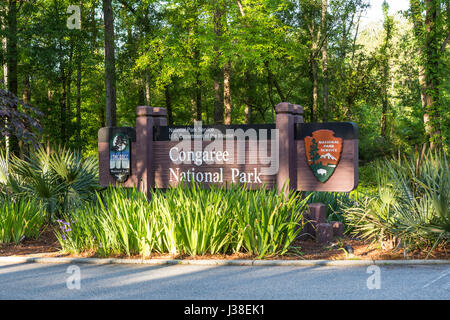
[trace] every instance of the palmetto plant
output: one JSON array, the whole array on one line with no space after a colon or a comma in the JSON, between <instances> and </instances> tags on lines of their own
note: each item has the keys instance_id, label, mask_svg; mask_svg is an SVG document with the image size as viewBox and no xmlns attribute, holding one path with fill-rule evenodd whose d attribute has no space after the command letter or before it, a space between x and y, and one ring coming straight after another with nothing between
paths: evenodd
<instances>
[{"instance_id":1,"label":"palmetto plant","mask_svg":"<svg viewBox=\"0 0 450 320\"><path fill-rule=\"evenodd\" d=\"M420 154L416 153L410 156L405 156L400 158L378 163L378 192L372 196L368 196L357 207L347 206L344 211L347 223L353 227L353 232L369 239L381 241L387 238L393 238L407 248L433 247L450 241L450 228L449 199L450 181L449 168L446 156L443 152L435 151Z\"/></svg>"},{"instance_id":2,"label":"palmetto plant","mask_svg":"<svg viewBox=\"0 0 450 320\"><path fill-rule=\"evenodd\" d=\"M14 156L11 157L10 166L10 172L7 179L7 191L12 196L24 196L39 201L45 208L50 218L55 218L82 204L84 200L92 200L98 187L98 165L96 159L92 158L83 158L79 152L69 150L63 147L58 147L49 153L43 147L39 147L24 160Z\"/></svg>"}]
</instances>

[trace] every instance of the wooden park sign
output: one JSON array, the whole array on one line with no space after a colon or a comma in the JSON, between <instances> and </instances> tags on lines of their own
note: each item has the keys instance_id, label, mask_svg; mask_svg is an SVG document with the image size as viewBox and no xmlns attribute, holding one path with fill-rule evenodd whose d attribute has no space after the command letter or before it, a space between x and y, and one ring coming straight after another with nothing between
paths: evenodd
<instances>
[{"instance_id":1,"label":"wooden park sign","mask_svg":"<svg viewBox=\"0 0 450 320\"><path fill-rule=\"evenodd\" d=\"M136 127L100 128L98 141L99 153L100 183L105 186L120 184L127 187L135 186L148 193L153 188L166 188L175 186L183 181L199 183L207 186L213 184L245 184L251 188L277 188L281 190L285 185L290 189L305 191L334 191L349 192L358 186L358 133L356 125L350 122L338 123L303 123L303 107L288 103L281 103L276 106L276 124L202 126L201 122L197 122L192 126L168 126L166 109L141 106L137 108Z\"/></svg>"}]
</instances>

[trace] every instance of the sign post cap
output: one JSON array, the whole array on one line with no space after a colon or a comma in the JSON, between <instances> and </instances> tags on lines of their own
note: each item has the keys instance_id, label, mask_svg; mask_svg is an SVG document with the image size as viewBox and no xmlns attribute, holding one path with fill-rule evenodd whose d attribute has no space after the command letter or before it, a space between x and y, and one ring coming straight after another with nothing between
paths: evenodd
<instances>
[{"instance_id":1,"label":"sign post cap","mask_svg":"<svg viewBox=\"0 0 450 320\"><path fill-rule=\"evenodd\" d=\"M136 108L136 112L137 116L146 116L161 117L167 116L167 110L164 108L159 107L143 106L139 106Z\"/></svg>"}]
</instances>

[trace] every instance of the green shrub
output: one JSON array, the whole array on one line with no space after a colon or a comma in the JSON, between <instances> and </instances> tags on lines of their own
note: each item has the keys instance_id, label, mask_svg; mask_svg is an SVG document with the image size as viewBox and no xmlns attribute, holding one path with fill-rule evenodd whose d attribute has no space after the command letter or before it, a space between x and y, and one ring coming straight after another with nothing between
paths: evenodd
<instances>
[{"instance_id":1,"label":"green shrub","mask_svg":"<svg viewBox=\"0 0 450 320\"><path fill-rule=\"evenodd\" d=\"M437 151L430 152L421 154L415 153L411 156L382 162L377 165L378 175L378 188L376 194L367 196L357 207L346 207L344 211L347 223L353 227L353 232L373 241L381 241L391 238L408 248L432 247L449 241L450 237L449 192L450 183L448 162L445 154Z\"/></svg>"},{"instance_id":2,"label":"green shrub","mask_svg":"<svg viewBox=\"0 0 450 320\"><path fill-rule=\"evenodd\" d=\"M79 152L74 151L61 147L57 148L48 154L42 146L35 150L24 160L14 156L10 158L9 172L6 183L6 191L10 197L22 196L39 201L51 218L58 217L83 204L84 202L92 200L98 187L98 164L96 159L92 158L83 158Z\"/></svg>"},{"instance_id":3,"label":"green shrub","mask_svg":"<svg viewBox=\"0 0 450 320\"><path fill-rule=\"evenodd\" d=\"M200 255L205 254L232 253L244 250L261 258L273 255L286 253L290 245L301 230L300 222L307 199L301 201L292 194L287 198L275 191L262 189L253 191L238 186L205 188L195 185L189 187L181 186L164 191L158 190L152 192L151 201L147 201L146 196L134 189L128 190L120 187L110 188L98 197L98 204L91 204L79 209L64 221L60 220L60 229L57 235L64 251L76 253L92 249L102 256L108 256L114 254L139 254L145 256L153 252L177 254Z\"/></svg>"},{"instance_id":4,"label":"green shrub","mask_svg":"<svg viewBox=\"0 0 450 320\"><path fill-rule=\"evenodd\" d=\"M45 218L45 214L41 209L39 205L36 201L19 197L21 198L9 199L0 198L0 243L8 243L13 242L17 244L25 238L37 238L40 234L41 229L44 223Z\"/></svg>"}]
</instances>

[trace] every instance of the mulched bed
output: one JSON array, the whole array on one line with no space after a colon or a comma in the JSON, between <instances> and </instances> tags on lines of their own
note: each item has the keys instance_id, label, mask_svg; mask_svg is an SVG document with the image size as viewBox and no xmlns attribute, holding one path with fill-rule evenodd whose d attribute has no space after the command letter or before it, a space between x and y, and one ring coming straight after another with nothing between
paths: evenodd
<instances>
[{"instance_id":1,"label":"mulched bed","mask_svg":"<svg viewBox=\"0 0 450 320\"><path fill-rule=\"evenodd\" d=\"M291 260L298 259L313 260L317 259L334 260L356 259L369 260L388 260L411 259L425 259L428 254L428 250L422 251L409 252L405 255L402 249L397 250L389 249L382 249L376 245L372 245L362 240L344 237L335 240L334 244L324 245L318 243L312 239L295 241L292 246L293 248L289 253L284 256L271 257L265 259L272 259ZM22 256L69 257L98 257L94 252L88 252L78 255L69 255L60 252L61 247L54 233L53 227L49 226L42 233L39 239L25 239L19 244L0 244L0 256ZM256 257L252 255L244 253L239 253L231 255L210 255L196 256L160 254L155 253L144 259L185 259L189 260L214 259L255 259ZM446 247L438 247L429 255L428 259L450 259L450 248ZM348 255L344 250L339 249L350 245L353 249L353 255ZM141 258L141 256L113 256L116 258Z\"/></svg>"}]
</instances>

